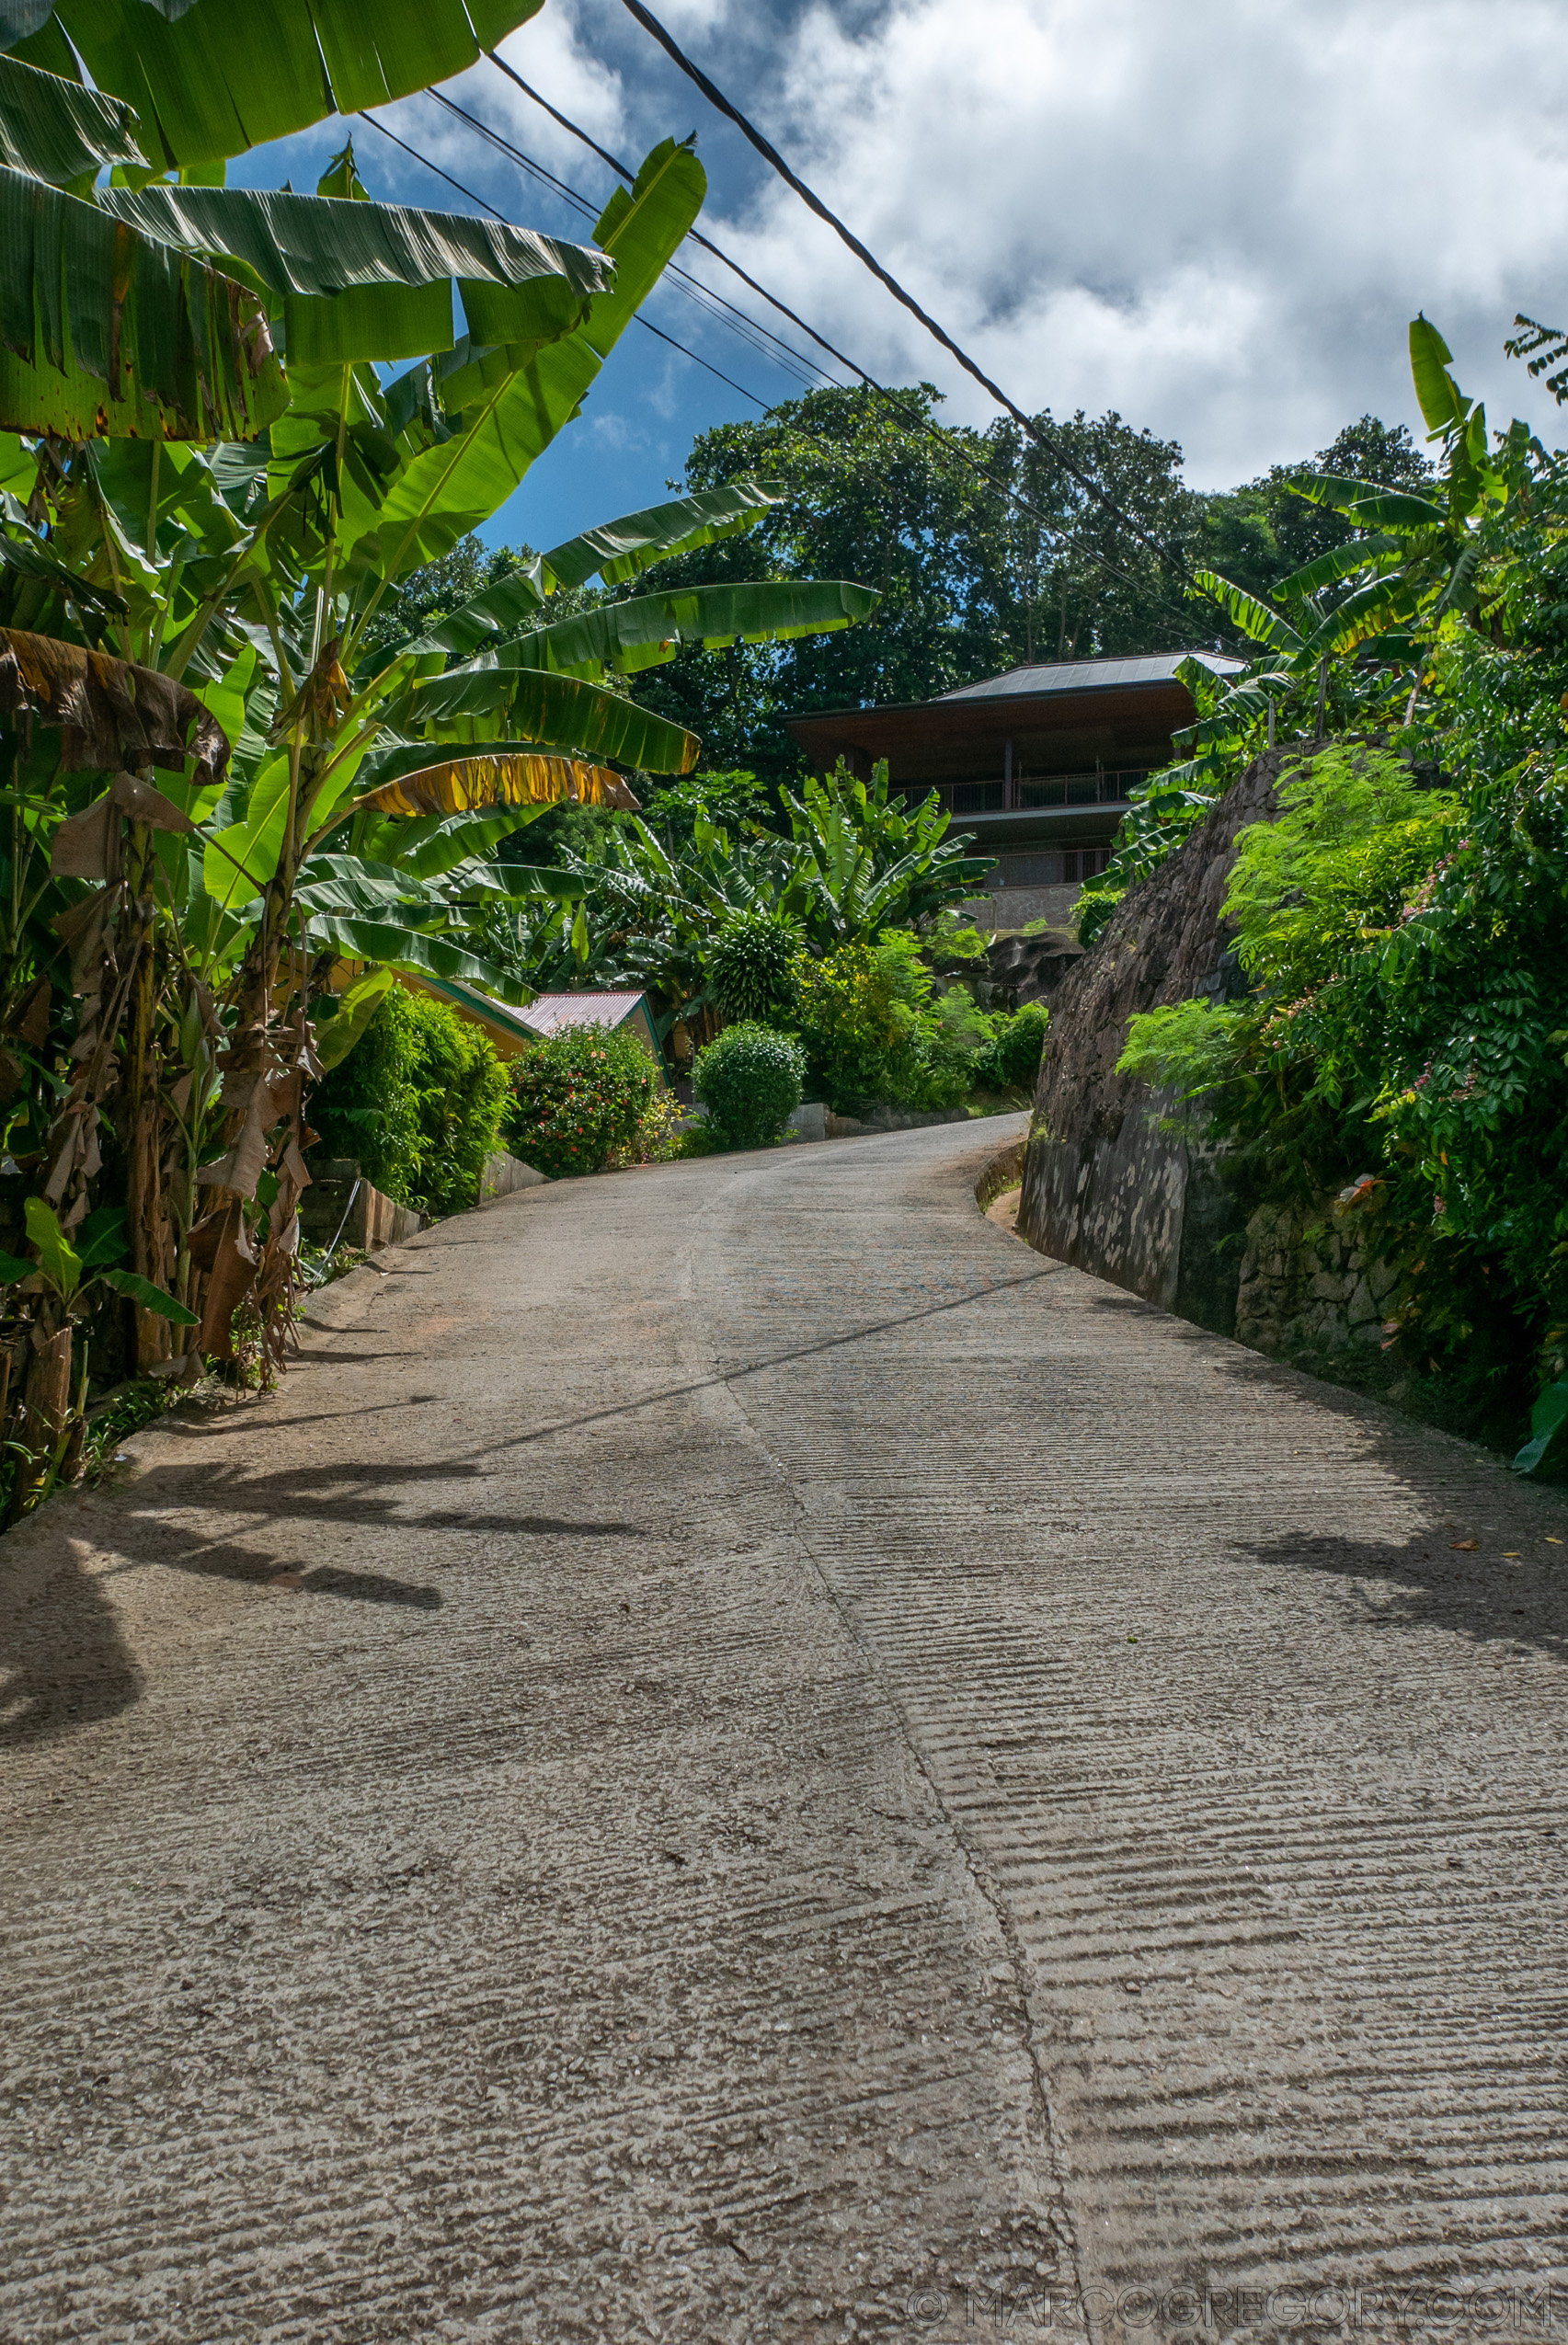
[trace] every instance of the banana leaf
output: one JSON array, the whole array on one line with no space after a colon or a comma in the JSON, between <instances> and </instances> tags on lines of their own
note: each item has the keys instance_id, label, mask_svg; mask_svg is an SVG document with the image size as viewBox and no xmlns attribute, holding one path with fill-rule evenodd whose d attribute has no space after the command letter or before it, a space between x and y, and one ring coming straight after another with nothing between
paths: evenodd
<instances>
[{"instance_id":1,"label":"banana leaf","mask_svg":"<svg viewBox=\"0 0 1568 2345\"><path fill-rule=\"evenodd\" d=\"M347 959L464 982L521 1007L530 997L528 989L500 967L446 943L395 921L364 920L328 913L311 920L312 948L324 943L331 944Z\"/></svg>"},{"instance_id":2,"label":"banana leaf","mask_svg":"<svg viewBox=\"0 0 1568 2345\"><path fill-rule=\"evenodd\" d=\"M564 802L635 808L637 803L619 775L607 768L556 756L526 753L451 760L407 773L368 793L355 802L355 809L369 808L390 814L422 816L510 806L548 806Z\"/></svg>"},{"instance_id":3,"label":"banana leaf","mask_svg":"<svg viewBox=\"0 0 1568 2345\"><path fill-rule=\"evenodd\" d=\"M1278 650L1294 652L1300 648L1302 639L1297 631L1246 590L1211 571L1200 569L1194 576L1194 588L1219 602L1242 633Z\"/></svg>"},{"instance_id":4,"label":"banana leaf","mask_svg":"<svg viewBox=\"0 0 1568 2345\"><path fill-rule=\"evenodd\" d=\"M0 165L85 197L102 165L147 167L147 159L137 143L137 119L129 107L62 75L41 71L9 56L0 56Z\"/></svg>"},{"instance_id":5,"label":"banana leaf","mask_svg":"<svg viewBox=\"0 0 1568 2345\"><path fill-rule=\"evenodd\" d=\"M841 628L869 617L883 599L878 592L848 581L766 581L697 588L625 600L536 630L504 646L497 656L498 666L512 664L588 678L605 672L634 673L673 658L682 646L699 643L709 648L724 647L738 639L750 643L780 642Z\"/></svg>"},{"instance_id":6,"label":"banana leaf","mask_svg":"<svg viewBox=\"0 0 1568 2345\"><path fill-rule=\"evenodd\" d=\"M579 874L545 866L493 864L473 853L458 857L439 884L367 855L315 852L303 867L293 899L303 910L340 912L357 917L395 916L422 930L446 922L455 903L490 898L521 903L538 897L573 901L585 895L587 883Z\"/></svg>"},{"instance_id":7,"label":"banana leaf","mask_svg":"<svg viewBox=\"0 0 1568 2345\"><path fill-rule=\"evenodd\" d=\"M582 585L597 569L607 585L618 584L658 563L751 528L783 495L778 485L746 480L623 517L588 531L521 566L421 631L412 647L439 646L464 656L516 634L528 623L555 587Z\"/></svg>"},{"instance_id":8,"label":"banana leaf","mask_svg":"<svg viewBox=\"0 0 1568 2345\"><path fill-rule=\"evenodd\" d=\"M454 344L451 288L457 284L472 333L491 343L542 345L569 332L584 319L590 297L607 288L612 272L600 254L499 222L361 200L243 189L158 186L134 190L110 188L99 196L100 208L163 244L222 261L239 262L281 306L290 360L308 365L340 365L361 360L391 360L449 349Z\"/></svg>"},{"instance_id":9,"label":"banana leaf","mask_svg":"<svg viewBox=\"0 0 1568 2345\"><path fill-rule=\"evenodd\" d=\"M541 806L475 810L408 820L389 818L370 829L363 841L366 853L395 862L399 870L422 879L440 876L476 854L485 853L547 810Z\"/></svg>"},{"instance_id":10,"label":"banana leaf","mask_svg":"<svg viewBox=\"0 0 1568 2345\"><path fill-rule=\"evenodd\" d=\"M1448 518L1444 507L1413 494L1344 476L1319 474L1287 483L1292 492L1322 508L1339 512L1366 528L1406 533L1444 527Z\"/></svg>"},{"instance_id":11,"label":"banana leaf","mask_svg":"<svg viewBox=\"0 0 1568 2345\"><path fill-rule=\"evenodd\" d=\"M285 408L288 395L260 303L252 291L189 257L159 244L98 209L11 168L0 168L0 429L84 438L100 434L200 440L250 438Z\"/></svg>"},{"instance_id":12,"label":"banana leaf","mask_svg":"<svg viewBox=\"0 0 1568 2345\"><path fill-rule=\"evenodd\" d=\"M394 981L391 969L374 969L361 978L336 998L336 1012L327 1017L316 1013L315 1020L315 1053L324 1073L345 1059L364 1033Z\"/></svg>"},{"instance_id":13,"label":"banana leaf","mask_svg":"<svg viewBox=\"0 0 1568 2345\"><path fill-rule=\"evenodd\" d=\"M1387 633L1391 621L1408 619L1417 607L1418 596L1411 584L1402 575L1374 581L1351 595L1325 619L1304 647L1303 665L1324 653L1339 657Z\"/></svg>"},{"instance_id":14,"label":"banana leaf","mask_svg":"<svg viewBox=\"0 0 1568 2345\"><path fill-rule=\"evenodd\" d=\"M783 484L749 478L639 511L589 530L545 553L541 559L545 577L556 585L579 586L597 571L607 586L624 583L658 562L702 548L751 527L786 494Z\"/></svg>"},{"instance_id":15,"label":"banana leaf","mask_svg":"<svg viewBox=\"0 0 1568 2345\"><path fill-rule=\"evenodd\" d=\"M538 669L498 664L459 669L444 675L418 681L410 691L406 722L410 730L428 729L430 738L478 747L503 736L555 749L576 750L595 761L613 760L652 772L685 773L694 769L701 753L700 738L622 697L578 680Z\"/></svg>"},{"instance_id":16,"label":"banana leaf","mask_svg":"<svg viewBox=\"0 0 1568 2345\"><path fill-rule=\"evenodd\" d=\"M1317 592L1323 587L1337 583L1391 556L1402 559L1402 542L1387 533L1356 540L1330 550L1278 581L1273 590L1282 600L1292 600Z\"/></svg>"},{"instance_id":17,"label":"banana leaf","mask_svg":"<svg viewBox=\"0 0 1568 2345\"><path fill-rule=\"evenodd\" d=\"M153 764L184 774L188 771L198 787L208 787L226 771L231 747L219 724L191 692L166 674L61 640L17 629L0 628L0 718L12 722L21 715L62 731L61 768L65 772L126 768L136 773Z\"/></svg>"},{"instance_id":18,"label":"banana leaf","mask_svg":"<svg viewBox=\"0 0 1568 2345\"><path fill-rule=\"evenodd\" d=\"M388 102L462 73L539 10L539 0L0 0L0 44L38 66L77 78L73 48L84 61L96 86L131 102L143 118L144 144L159 170L231 156L321 120Z\"/></svg>"},{"instance_id":19,"label":"banana leaf","mask_svg":"<svg viewBox=\"0 0 1568 2345\"><path fill-rule=\"evenodd\" d=\"M618 189L596 224L592 242L616 265L613 287L594 296L586 323L515 370L504 366L490 383L475 383L473 405L461 410L460 429L429 445L405 464L361 543L349 547L349 569L396 579L421 564L440 558L495 512L578 408L610 352L692 224L706 192L705 176L690 149L665 140L644 162L632 190ZM401 414L409 402L408 387L388 386L387 404ZM449 416L458 398L448 381L444 396Z\"/></svg>"},{"instance_id":20,"label":"banana leaf","mask_svg":"<svg viewBox=\"0 0 1568 2345\"><path fill-rule=\"evenodd\" d=\"M1453 356L1438 330L1421 314L1409 326L1409 348L1414 389L1431 438L1438 438L1465 421L1471 406L1448 371Z\"/></svg>"}]
</instances>

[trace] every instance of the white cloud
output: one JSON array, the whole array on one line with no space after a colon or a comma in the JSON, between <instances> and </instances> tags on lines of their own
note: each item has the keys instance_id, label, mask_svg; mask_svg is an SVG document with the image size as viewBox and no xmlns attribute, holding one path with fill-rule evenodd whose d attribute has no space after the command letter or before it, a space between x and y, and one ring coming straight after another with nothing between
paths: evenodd
<instances>
[{"instance_id":1,"label":"white cloud","mask_svg":"<svg viewBox=\"0 0 1568 2345\"><path fill-rule=\"evenodd\" d=\"M1183 440L1194 485L1220 486L1318 445L1365 408L1416 423L1404 356L1404 326L1421 306L1444 327L1467 387L1549 426L1556 411L1499 347L1516 309L1563 313L1561 223L1568 208L1568 52L1555 0L1386 0L1374 11L1356 0L895 0L868 24L820 1L794 20L764 74L748 49L746 81L731 90L892 270L1025 406L1104 408ZM951 414L985 421L990 403L777 181L770 179L710 230L758 275L874 370L928 374L952 392ZM723 37L693 40L698 59L725 85ZM722 14L722 0L687 0L686 18ZM731 137L707 118L704 149Z\"/></svg>"}]
</instances>

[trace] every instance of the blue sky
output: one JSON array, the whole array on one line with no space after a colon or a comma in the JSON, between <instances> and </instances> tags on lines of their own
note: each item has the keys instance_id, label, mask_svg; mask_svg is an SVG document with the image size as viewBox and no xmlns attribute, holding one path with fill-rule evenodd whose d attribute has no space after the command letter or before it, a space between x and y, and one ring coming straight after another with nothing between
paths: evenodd
<instances>
[{"instance_id":1,"label":"blue sky","mask_svg":"<svg viewBox=\"0 0 1568 2345\"><path fill-rule=\"evenodd\" d=\"M1448 335L1465 386L1561 440L1559 410L1500 349L1516 308L1559 319L1566 310L1561 223L1568 213L1568 50L1558 0L665 0L656 12L911 289L1029 409L1116 411L1183 443L1195 486L1223 486L1312 451L1364 410L1418 426L1403 350L1406 321L1422 307ZM553 0L503 47L515 68L610 148L634 162L660 136L695 131L712 189L703 225L761 280L885 381L934 380L956 420L989 421L988 401L769 172L613 0ZM584 407L486 534L541 545L665 495L697 431L799 391L796 379L667 284L647 314L741 387L736 391L634 326ZM425 96L385 110L388 127L509 218L547 233L586 240L584 219ZM447 93L598 205L612 176L486 63ZM378 197L458 210L468 202L362 123L352 125L363 177ZM343 131L335 123L248 157L235 177L311 189ZM688 249L692 269L756 312L755 300Z\"/></svg>"}]
</instances>

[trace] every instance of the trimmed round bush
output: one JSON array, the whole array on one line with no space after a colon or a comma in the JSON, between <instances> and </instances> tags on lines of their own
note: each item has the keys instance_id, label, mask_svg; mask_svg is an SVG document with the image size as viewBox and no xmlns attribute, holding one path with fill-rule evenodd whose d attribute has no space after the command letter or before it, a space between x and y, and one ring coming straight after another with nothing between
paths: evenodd
<instances>
[{"instance_id":1,"label":"trimmed round bush","mask_svg":"<svg viewBox=\"0 0 1568 2345\"><path fill-rule=\"evenodd\" d=\"M762 1146L778 1133L801 1101L806 1069L804 1054L795 1040L759 1024L743 1022L725 1028L713 1044L698 1054L693 1070L693 1093L707 1108L717 1137L733 1149Z\"/></svg>"},{"instance_id":2,"label":"trimmed round bush","mask_svg":"<svg viewBox=\"0 0 1568 2345\"><path fill-rule=\"evenodd\" d=\"M594 1024L569 1027L524 1052L509 1065L512 1101L507 1137L513 1151L548 1177L596 1172L635 1147L643 1119L657 1093L658 1078L652 1061L630 1030Z\"/></svg>"},{"instance_id":3,"label":"trimmed round bush","mask_svg":"<svg viewBox=\"0 0 1568 2345\"><path fill-rule=\"evenodd\" d=\"M766 1021L770 1013L792 1007L796 994L790 966L802 943L800 932L791 923L769 910L752 909L737 917L723 929L707 956L707 974L717 1007L726 1019L738 1022Z\"/></svg>"}]
</instances>

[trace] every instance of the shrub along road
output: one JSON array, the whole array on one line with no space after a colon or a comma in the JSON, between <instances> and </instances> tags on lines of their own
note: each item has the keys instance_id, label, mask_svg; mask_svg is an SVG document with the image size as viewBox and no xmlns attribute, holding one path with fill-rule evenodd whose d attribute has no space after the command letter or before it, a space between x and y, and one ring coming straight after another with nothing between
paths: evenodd
<instances>
[{"instance_id":1,"label":"shrub along road","mask_svg":"<svg viewBox=\"0 0 1568 2345\"><path fill-rule=\"evenodd\" d=\"M971 1184L1015 1119L652 1169L527 1193L429 1232L384 1279L362 1274L274 1400L142 1438L117 1487L62 1501L4 1547L5 2226L0 2334L19 2339L1025 2339L1092 2310L1104 2337L1194 2334L1207 2289L1209 2332L1394 2328L1389 2296L1436 2284L1502 2293L1445 2334L1547 2334L1541 2287L1566 2287L1561 2108L1568 1510L1466 1448L1288 1373L1027 1250L976 1210Z\"/></svg>"}]
</instances>

